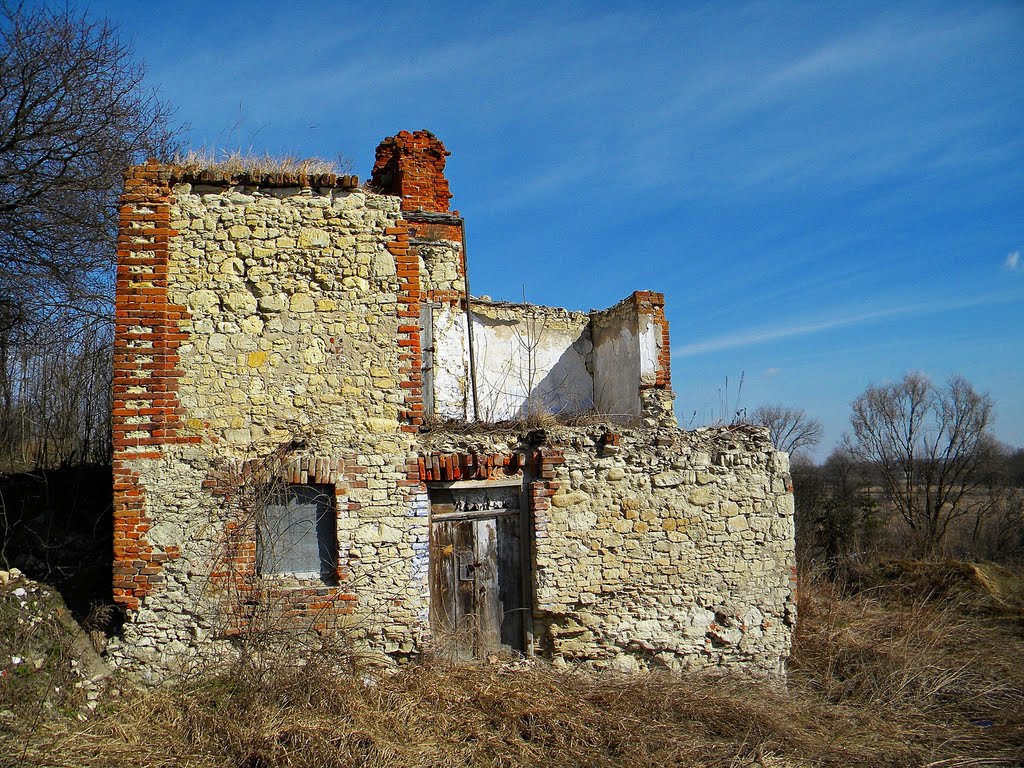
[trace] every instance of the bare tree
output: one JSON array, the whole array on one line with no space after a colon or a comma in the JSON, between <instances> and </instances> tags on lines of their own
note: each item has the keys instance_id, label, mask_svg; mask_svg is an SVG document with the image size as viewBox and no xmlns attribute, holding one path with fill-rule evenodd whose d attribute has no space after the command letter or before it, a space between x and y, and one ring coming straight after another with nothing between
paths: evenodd
<instances>
[{"instance_id":1,"label":"bare tree","mask_svg":"<svg viewBox=\"0 0 1024 768\"><path fill-rule=\"evenodd\" d=\"M986 502L980 490L988 479L998 444L987 431L993 417L993 403L988 395L977 393L965 378L953 375L944 386L936 386L923 374L910 373L897 383L870 387L853 402L851 418L852 434L844 438L844 446L855 457L873 465L886 497L910 528L923 554L933 555L941 551L951 522L977 511L975 507Z\"/></svg>"},{"instance_id":2,"label":"bare tree","mask_svg":"<svg viewBox=\"0 0 1024 768\"><path fill-rule=\"evenodd\" d=\"M125 167L149 154L166 154L173 136L167 125L171 108L143 83L144 69L134 61L132 47L120 41L114 28L106 20L94 21L65 6L55 10L0 1L0 294L34 310L48 310L67 305L96 313L109 303L116 200Z\"/></svg>"},{"instance_id":3,"label":"bare tree","mask_svg":"<svg viewBox=\"0 0 1024 768\"><path fill-rule=\"evenodd\" d=\"M92 384L103 379L110 351L117 202L124 168L148 155L169 156L176 133L169 128L170 107L143 83L144 70L107 20L95 21L65 5L0 2L0 441L0 454L33 454L69 456L67 429L80 424L86 431L86 453L94 453L95 436L105 433L106 425L96 423L110 407L83 399L98 396ZM87 388L75 378L92 370ZM58 437L59 446L39 444Z\"/></svg>"},{"instance_id":4,"label":"bare tree","mask_svg":"<svg viewBox=\"0 0 1024 768\"><path fill-rule=\"evenodd\" d=\"M793 454L803 449L811 449L818 446L822 440L824 431L821 422L809 416L805 410L776 404L759 406L751 415L752 423L767 427L773 444L777 449Z\"/></svg>"}]
</instances>

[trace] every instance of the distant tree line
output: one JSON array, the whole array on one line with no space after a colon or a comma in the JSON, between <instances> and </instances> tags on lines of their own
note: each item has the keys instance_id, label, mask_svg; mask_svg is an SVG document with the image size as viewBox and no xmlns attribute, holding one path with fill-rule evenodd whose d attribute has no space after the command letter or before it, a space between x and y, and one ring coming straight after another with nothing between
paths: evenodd
<instances>
[{"instance_id":1,"label":"distant tree line","mask_svg":"<svg viewBox=\"0 0 1024 768\"><path fill-rule=\"evenodd\" d=\"M792 461L798 545L804 557L822 560L832 567L845 558L864 558L879 554L1006 560L1024 560L1024 449L1013 449L998 442L990 432L995 408L990 396L977 392L967 380L956 375L940 386L921 374L911 372L895 383L870 387L851 404L851 430L822 465L814 465L801 450L815 447L821 440L821 425L802 410L773 405L755 410L754 421L768 427L775 446L795 452Z\"/></svg>"},{"instance_id":2,"label":"distant tree line","mask_svg":"<svg viewBox=\"0 0 1024 768\"><path fill-rule=\"evenodd\" d=\"M65 5L50 6L0 1L0 472L75 463L109 461L113 282L118 197L125 167L148 156L168 156L176 139L170 127L171 108L143 83L144 71L109 22L93 20Z\"/></svg>"}]
</instances>

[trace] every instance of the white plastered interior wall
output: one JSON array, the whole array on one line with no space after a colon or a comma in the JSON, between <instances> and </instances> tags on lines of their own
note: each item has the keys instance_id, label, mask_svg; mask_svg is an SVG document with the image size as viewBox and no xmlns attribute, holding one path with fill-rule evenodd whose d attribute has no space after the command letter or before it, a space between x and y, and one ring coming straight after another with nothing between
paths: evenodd
<instances>
[{"instance_id":1,"label":"white plastered interior wall","mask_svg":"<svg viewBox=\"0 0 1024 768\"><path fill-rule=\"evenodd\" d=\"M627 417L641 415L639 389L641 385L653 385L656 379L661 330L650 316L637 314L634 306L628 303L621 303L609 309L591 314L594 350L594 370L595 404L598 411L609 416Z\"/></svg>"},{"instance_id":2,"label":"white plastered interior wall","mask_svg":"<svg viewBox=\"0 0 1024 768\"><path fill-rule=\"evenodd\" d=\"M432 330L433 348L431 369L424 374L432 379L433 411L438 418L468 420L472 414L469 387L469 373L466 313L448 304L434 308L432 319Z\"/></svg>"},{"instance_id":3,"label":"white plastered interior wall","mask_svg":"<svg viewBox=\"0 0 1024 768\"><path fill-rule=\"evenodd\" d=\"M548 413L574 413L592 410L594 401L591 342L588 317L584 314L520 305L503 305L499 307L473 306L473 330L479 415L485 422L527 417L532 409ZM434 412L438 417L466 419L472 417L472 397L469 391L469 360L465 313L456 307L440 306L433 313L433 382Z\"/></svg>"},{"instance_id":4,"label":"white plastered interior wall","mask_svg":"<svg viewBox=\"0 0 1024 768\"><path fill-rule=\"evenodd\" d=\"M644 386L652 386L656 384L658 364L662 343L662 327L649 315L639 315L638 320L638 327L639 331L638 342L640 369L640 384Z\"/></svg>"},{"instance_id":5,"label":"white plastered interior wall","mask_svg":"<svg viewBox=\"0 0 1024 768\"><path fill-rule=\"evenodd\" d=\"M663 329L653 316L637 313L634 304L623 302L608 310L586 314L529 305L474 305L473 326L479 417L488 422L529 416L531 409L547 413L577 413L594 409L609 416L632 417L641 415L640 388L656 384ZM431 370L434 414L441 418L469 419L473 416L466 313L452 305L435 306L432 317L433 361Z\"/></svg>"}]
</instances>

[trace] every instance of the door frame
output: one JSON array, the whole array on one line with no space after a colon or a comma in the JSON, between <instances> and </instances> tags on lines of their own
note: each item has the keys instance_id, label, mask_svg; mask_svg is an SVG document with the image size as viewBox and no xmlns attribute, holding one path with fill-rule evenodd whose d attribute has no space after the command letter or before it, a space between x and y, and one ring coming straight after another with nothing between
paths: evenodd
<instances>
[{"instance_id":1,"label":"door frame","mask_svg":"<svg viewBox=\"0 0 1024 768\"><path fill-rule=\"evenodd\" d=\"M535 656L534 637L534 597L533 558L534 540L529 489L530 478L524 477L487 480L431 481L426 483L429 499L431 490L462 490L519 487L519 517L520 571L523 608L525 612L523 624L523 640L524 654L528 657ZM433 524L437 522L498 517L495 510L468 511L434 514L432 504L428 504L429 511L428 522L431 538L433 534ZM433 574L433 548L429 547L430 559L428 563L428 573ZM430 622L433 623L433 595L431 593Z\"/></svg>"}]
</instances>

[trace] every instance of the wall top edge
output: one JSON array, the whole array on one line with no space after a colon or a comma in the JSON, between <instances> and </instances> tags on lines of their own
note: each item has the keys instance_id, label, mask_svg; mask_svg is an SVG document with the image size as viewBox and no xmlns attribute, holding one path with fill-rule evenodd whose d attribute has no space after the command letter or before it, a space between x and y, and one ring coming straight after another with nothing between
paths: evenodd
<instances>
[{"instance_id":1,"label":"wall top edge","mask_svg":"<svg viewBox=\"0 0 1024 768\"><path fill-rule=\"evenodd\" d=\"M125 179L142 179L170 184L188 183L227 187L238 186L271 188L276 187L314 187L353 190L359 187L359 178L355 175L324 173L311 174L296 172L235 172L213 168L197 169L151 161L143 165L130 166L125 173Z\"/></svg>"},{"instance_id":2,"label":"wall top edge","mask_svg":"<svg viewBox=\"0 0 1024 768\"><path fill-rule=\"evenodd\" d=\"M403 218L407 221L413 223L422 223L437 224L455 226L460 226L463 219L458 213L434 212L410 210L403 212Z\"/></svg>"},{"instance_id":3,"label":"wall top edge","mask_svg":"<svg viewBox=\"0 0 1024 768\"><path fill-rule=\"evenodd\" d=\"M646 290L638 290L611 306L600 310L591 310L591 315L598 315L613 314L628 307L635 307L642 312L648 312L657 308L663 309L665 304L664 293Z\"/></svg>"},{"instance_id":4,"label":"wall top edge","mask_svg":"<svg viewBox=\"0 0 1024 768\"><path fill-rule=\"evenodd\" d=\"M632 445L633 449L654 450L672 454L673 449L708 450L715 452L755 452L780 453L772 446L767 428L744 423L710 425L689 430L678 428L652 427L619 423L613 415L591 414L587 424L549 424L539 430L511 424L435 423L421 432L419 449L422 453L447 452L458 449L486 453L501 449L496 446L542 446L550 448L600 446L609 454L618 452L620 446ZM609 435L615 436L612 447L608 447Z\"/></svg>"}]
</instances>

